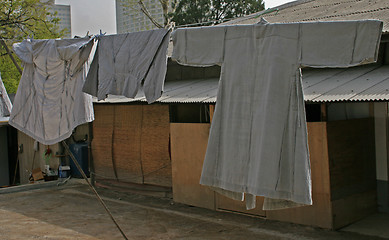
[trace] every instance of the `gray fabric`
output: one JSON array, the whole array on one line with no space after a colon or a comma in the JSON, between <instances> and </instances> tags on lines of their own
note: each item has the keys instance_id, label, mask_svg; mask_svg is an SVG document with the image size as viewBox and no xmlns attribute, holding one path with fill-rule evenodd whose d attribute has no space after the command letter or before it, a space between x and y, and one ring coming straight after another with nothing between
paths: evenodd
<instances>
[{"instance_id":1,"label":"gray fabric","mask_svg":"<svg viewBox=\"0 0 389 240\"><path fill-rule=\"evenodd\" d=\"M20 43L14 44L13 48L15 52L22 61L24 68L23 72L15 98L9 124L45 145L54 144L67 138L71 135L74 128L80 125L94 120L92 97L82 92L82 87L85 81L86 75L86 63L93 45L93 41L89 41L89 39L83 38L81 39L47 40L25 40Z\"/></svg>"},{"instance_id":2,"label":"gray fabric","mask_svg":"<svg viewBox=\"0 0 389 240\"><path fill-rule=\"evenodd\" d=\"M10 100L5 87L2 81L1 74L0 75L0 117L9 117L11 112L12 106L12 104Z\"/></svg>"},{"instance_id":3,"label":"gray fabric","mask_svg":"<svg viewBox=\"0 0 389 240\"><path fill-rule=\"evenodd\" d=\"M218 64L222 66L216 107L200 182L202 184L234 192L243 193L271 198L267 200L267 207L274 209L293 206L287 202L278 205L278 198L299 204L312 205L311 190L311 179L305 113L301 80L300 66L327 67L349 67L376 60L382 25L380 21L345 21L340 22L291 23L287 24L265 24L178 29L173 34L174 49L172 58L185 65L202 66ZM250 197L246 207L251 208L255 206L254 197Z\"/></svg>"},{"instance_id":4,"label":"gray fabric","mask_svg":"<svg viewBox=\"0 0 389 240\"><path fill-rule=\"evenodd\" d=\"M142 86L148 103L152 103L161 96L167 68L167 49L170 37L170 30L164 29L158 29L147 31L106 36L99 38L97 50L91 65L83 91L97 97L100 100L105 99L108 94L121 95L131 98L135 97Z\"/></svg>"}]
</instances>

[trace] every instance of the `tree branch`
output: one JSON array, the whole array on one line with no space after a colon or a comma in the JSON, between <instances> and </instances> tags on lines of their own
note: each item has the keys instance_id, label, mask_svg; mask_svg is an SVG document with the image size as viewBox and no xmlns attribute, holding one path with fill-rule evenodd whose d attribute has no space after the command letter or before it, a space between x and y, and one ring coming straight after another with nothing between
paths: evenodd
<instances>
[{"instance_id":1,"label":"tree branch","mask_svg":"<svg viewBox=\"0 0 389 240\"><path fill-rule=\"evenodd\" d=\"M146 7L143 2L144 1L139 0L141 1L138 1L139 6L140 4L141 10L150 20L155 26L159 28L163 28L164 27L160 25L151 15L148 11Z\"/></svg>"},{"instance_id":2,"label":"tree branch","mask_svg":"<svg viewBox=\"0 0 389 240\"><path fill-rule=\"evenodd\" d=\"M20 74L22 74L22 70L21 68L13 56L11 52L3 39L0 39L0 43L2 44L6 51L8 55L9 56L16 67Z\"/></svg>"}]
</instances>

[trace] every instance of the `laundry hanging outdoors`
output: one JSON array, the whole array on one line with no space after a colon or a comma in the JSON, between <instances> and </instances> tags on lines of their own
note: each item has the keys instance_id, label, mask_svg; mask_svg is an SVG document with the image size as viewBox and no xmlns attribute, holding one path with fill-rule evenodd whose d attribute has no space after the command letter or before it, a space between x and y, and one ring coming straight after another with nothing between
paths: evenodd
<instances>
[{"instance_id":1,"label":"laundry hanging outdoors","mask_svg":"<svg viewBox=\"0 0 389 240\"><path fill-rule=\"evenodd\" d=\"M307 131L301 77L301 67L349 67L376 61L383 22L371 20L360 21L319 22L272 24L261 21L261 24L187 28L176 30L173 34L174 49L172 58L182 65L197 66L221 65L221 72L216 107L213 119L200 182L231 198L243 201L246 194L246 209L255 208L255 196L265 196L263 210L271 210L312 204L310 163L307 139Z\"/></svg>"},{"instance_id":2,"label":"laundry hanging outdoors","mask_svg":"<svg viewBox=\"0 0 389 240\"><path fill-rule=\"evenodd\" d=\"M94 43L88 38L78 38L80 39L46 40L37 40L31 39L18 43L14 44L13 48L15 53L22 61L24 68L23 72L15 98L9 124L43 144L48 145L62 141L71 136L73 129L77 126L94 120L92 97L82 92L82 88L85 82L87 67L86 63Z\"/></svg>"},{"instance_id":3,"label":"laundry hanging outdoors","mask_svg":"<svg viewBox=\"0 0 389 240\"><path fill-rule=\"evenodd\" d=\"M4 85L2 81L1 74L0 75L0 118L7 117L9 117L11 112L12 106L12 104L10 100Z\"/></svg>"},{"instance_id":4,"label":"laundry hanging outdoors","mask_svg":"<svg viewBox=\"0 0 389 240\"><path fill-rule=\"evenodd\" d=\"M170 30L166 29L159 29L154 30L114 35L103 36L99 37L98 46L91 65L83 91L97 97L100 100L105 99L108 94L119 95L134 98L142 88L148 103L152 103L161 96L165 79L167 64L167 49L170 38Z\"/></svg>"}]
</instances>

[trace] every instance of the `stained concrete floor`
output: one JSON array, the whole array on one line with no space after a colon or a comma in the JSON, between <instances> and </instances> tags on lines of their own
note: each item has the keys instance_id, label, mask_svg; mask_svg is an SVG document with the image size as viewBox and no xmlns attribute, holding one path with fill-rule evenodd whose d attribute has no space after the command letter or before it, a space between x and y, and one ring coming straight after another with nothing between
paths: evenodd
<instances>
[{"instance_id":1,"label":"stained concrete floor","mask_svg":"<svg viewBox=\"0 0 389 240\"><path fill-rule=\"evenodd\" d=\"M357 233L372 236L376 236L384 238L389 239L389 214L385 213L377 213L375 214L367 217L361 220L342 229L341 230L341 231L345 231Z\"/></svg>"},{"instance_id":2,"label":"stained concrete floor","mask_svg":"<svg viewBox=\"0 0 389 240\"><path fill-rule=\"evenodd\" d=\"M382 239L377 237L366 236L355 233L336 231L332 231L292 224L284 223L228 213L214 211L173 203L171 199L151 197L132 194L126 194L99 188L99 192L129 239L186 239L190 240L201 239L299 239ZM66 185L58 187L52 183L48 188L39 187L33 190L20 189L14 193L0 189L0 239L123 239L121 235L87 185L72 181Z\"/></svg>"}]
</instances>

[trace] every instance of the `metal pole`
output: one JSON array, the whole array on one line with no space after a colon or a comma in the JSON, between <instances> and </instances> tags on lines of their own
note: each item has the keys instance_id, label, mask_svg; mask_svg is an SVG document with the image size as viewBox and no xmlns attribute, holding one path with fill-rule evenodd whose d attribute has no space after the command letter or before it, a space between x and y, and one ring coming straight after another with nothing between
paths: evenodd
<instances>
[{"instance_id":1,"label":"metal pole","mask_svg":"<svg viewBox=\"0 0 389 240\"><path fill-rule=\"evenodd\" d=\"M65 149L69 155L76 166L78 170L82 175L85 180L91 189L95 194L97 198L103 206L106 211L122 235L124 239L128 240L128 238L127 237L114 218L112 214L104 202L95 189L89 181L87 177L76 159L70 150L69 147L65 141L62 141L62 143Z\"/></svg>"}]
</instances>

